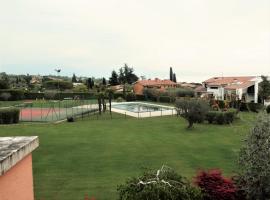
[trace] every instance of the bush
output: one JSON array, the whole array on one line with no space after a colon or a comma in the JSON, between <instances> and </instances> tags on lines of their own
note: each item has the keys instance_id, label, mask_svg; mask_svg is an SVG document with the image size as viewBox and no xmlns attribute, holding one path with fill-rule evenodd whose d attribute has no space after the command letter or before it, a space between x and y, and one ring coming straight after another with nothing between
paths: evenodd
<instances>
[{"instance_id":1,"label":"bush","mask_svg":"<svg viewBox=\"0 0 270 200\"><path fill-rule=\"evenodd\" d=\"M263 106L263 105L258 103L250 102L251 103L247 103L247 107L249 111L258 113L260 109L261 110Z\"/></svg>"},{"instance_id":2,"label":"bush","mask_svg":"<svg viewBox=\"0 0 270 200\"><path fill-rule=\"evenodd\" d=\"M11 94L9 93L5 93L5 92L1 94L0 95L0 100L5 101L7 101L11 98Z\"/></svg>"},{"instance_id":3,"label":"bush","mask_svg":"<svg viewBox=\"0 0 270 200\"><path fill-rule=\"evenodd\" d=\"M74 122L74 120L75 122L74 117L70 116L68 117L67 118L67 122Z\"/></svg>"},{"instance_id":4,"label":"bush","mask_svg":"<svg viewBox=\"0 0 270 200\"><path fill-rule=\"evenodd\" d=\"M130 93L127 93L125 100L126 98L126 101L136 101L136 97L134 93L128 92Z\"/></svg>"},{"instance_id":5,"label":"bush","mask_svg":"<svg viewBox=\"0 0 270 200\"><path fill-rule=\"evenodd\" d=\"M141 101L142 101L146 100L144 95L136 95L136 100Z\"/></svg>"},{"instance_id":6,"label":"bush","mask_svg":"<svg viewBox=\"0 0 270 200\"><path fill-rule=\"evenodd\" d=\"M6 124L17 123L19 122L20 110L16 108L1 108L0 111L0 124Z\"/></svg>"},{"instance_id":7,"label":"bush","mask_svg":"<svg viewBox=\"0 0 270 200\"><path fill-rule=\"evenodd\" d=\"M194 99L187 100L185 99L180 99L176 100L175 106L178 114L187 120L189 124L187 128L191 128L192 127L194 123L198 123L203 122L209 110L209 105L205 101L198 99L200 100Z\"/></svg>"},{"instance_id":8,"label":"bush","mask_svg":"<svg viewBox=\"0 0 270 200\"><path fill-rule=\"evenodd\" d=\"M266 111L269 115L270 111L270 106L269 104L266 108Z\"/></svg>"},{"instance_id":9,"label":"bush","mask_svg":"<svg viewBox=\"0 0 270 200\"><path fill-rule=\"evenodd\" d=\"M116 100L116 102L124 102L125 101L122 97L118 97Z\"/></svg>"},{"instance_id":10,"label":"bush","mask_svg":"<svg viewBox=\"0 0 270 200\"><path fill-rule=\"evenodd\" d=\"M225 102L222 100L218 100L218 105L220 109L224 109L225 107Z\"/></svg>"},{"instance_id":11,"label":"bush","mask_svg":"<svg viewBox=\"0 0 270 200\"><path fill-rule=\"evenodd\" d=\"M57 90L59 86L60 90L72 89L73 87L73 86L72 82L66 81L61 80L61 81L56 80L52 80L50 81L44 82L44 87L47 89L55 89Z\"/></svg>"},{"instance_id":12,"label":"bush","mask_svg":"<svg viewBox=\"0 0 270 200\"><path fill-rule=\"evenodd\" d=\"M24 98L24 91L16 89L1 89L0 91L0 95L4 93L9 93L10 95L9 99L7 100L13 101L20 100Z\"/></svg>"},{"instance_id":13,"label":"bush","mask_svg":"<svg viewBox=\"0 0 270 200\"><path fill-rule=\"evenodd\" d=\"M194 91L191 89L182 88L179 88L175 89L175 96L178 97L194 97Z\"/></svg>"},{"instance_id":14,"label":"bush","mask_svg":"<svg viewBox=\"0 0 270 200\"><path fill-rule=\"evenodd\" d=\"M209 111L206 116L206 120L211 124L212 123L216 123L221 125L226 123L227 124L232 123L235 119L237 114L237 110L235 109L230 109L226 111Z\"/></svg>"},{"instance_id":15,"label":"bush","mask_svg":"<svg viewBox=\"0 0 270 200\"><path fill-rule=\"evenodd\" d=\"M161 96L159 99L160 102L169 103L174 101L176 99L169 97L171 96Z\"/></svg>"},{"instance_id":16,"label":"bush","mask_svg":"<svg viewBox=\"0 0 270 200\"><path fill-rule=\"evenodd\" d=\"M197 175L195 179L195 184L199 186L204 196L203 200L237 200L238 194L237 195L238 190L231 179L223 177L221 171L219 170L211 170L207 171L200 171Z\"/></svg>"},{"instance_id":17,"label":"bush","mask_svg":"<svg viewBox=\"0 0 270 200\"><path fill-rule=\"evenodd\" d=\"M238 100L239 110L242 111L249 111L247 104L247 103L239 101Z\"/></svg>"},{"instance_id":18,"label":"bush","mask_svg":"<svg viewBox=\"0 0 270 200\"><path fill-rule=\"evenodd\" d=\"M125 184L118 186L119 198L121 200L202 200L202 196L200 190L193 186L188 182L186 178L184 178L171 169L163 166L160 170L154 171L149 170L145 172L141 176L132 178L127 180Z\"/></svg>"},{"instance_id":19,"label":"bush","mask_svg":"<svg viewBox=\"0 0 270 200\"><path fill-rule=\"evenodd\" d=\"M124 98L124 97L123 93L115 92L117 93L113 93L113 99L118 99L119 97Z\"/></svg>"},{"instance_id":20,"label":"bush","mask_svg":"<svg viewBox=\"0 0 270 200\"><path fill-rule=\"evenodd\" d=\"M206 115L206 119L211 125L214 121L215 123L216 117L216 111L209 111Z\"/></svg>"},{"instance_id":21,"label":"bush","mask_svg":"<svg viewBox=\"0 0 270 200\"><path fill-rule=\"evenodd\" d=\"M262 114L258 117L257 121L251 131L246 138L244 146L241 148L239 158L239 164L240 170L238 183L240 187L247 195L247 199L250 200L256 199L260 200L264 200L270 199L270 164L269 160L270 156L270 147L269 143L270 135L270 116L266 114Z\"/></svg>"}]
</instances>

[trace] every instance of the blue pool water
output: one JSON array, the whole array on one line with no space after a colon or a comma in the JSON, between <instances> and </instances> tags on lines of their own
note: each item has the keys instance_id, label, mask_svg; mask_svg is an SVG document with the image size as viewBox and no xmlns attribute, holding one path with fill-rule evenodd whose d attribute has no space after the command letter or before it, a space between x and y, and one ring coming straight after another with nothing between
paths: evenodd
<instances>
[{"instance_id":1,"label":"blue pool water","mask_svg":"<svg viewBox=\"0 0 270 200\"><path fill-rule=\"evenodd\" d=\"M114 108L128 111L137 113L148 112L160 111L169 110L169 108L160 106L158 105L152 105L140 103L125 103L121 104L122 103L118 104L112 105L112 108Z\"/></svg>"}]
</instances>

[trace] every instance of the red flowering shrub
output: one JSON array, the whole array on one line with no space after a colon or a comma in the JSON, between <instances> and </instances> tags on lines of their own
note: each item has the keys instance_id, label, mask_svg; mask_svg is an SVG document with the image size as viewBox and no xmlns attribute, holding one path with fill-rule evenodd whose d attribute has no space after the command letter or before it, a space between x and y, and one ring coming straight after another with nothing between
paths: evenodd
<instances>
[{"instance_id":1,"label":"red flowering shrub","mask_svg":"<svg viewBox=\"0 0 270 200\"><path fill-rule=\"evenodd\" d=\"M226 178L222 176L222 172L219 170L210 170L208 171L199 171L195 179L195 184L199 186L201 189L204 195L204 200L237 200L237 193L238 191L232 180L228 178Z\"/></svg>"}]
</instances>

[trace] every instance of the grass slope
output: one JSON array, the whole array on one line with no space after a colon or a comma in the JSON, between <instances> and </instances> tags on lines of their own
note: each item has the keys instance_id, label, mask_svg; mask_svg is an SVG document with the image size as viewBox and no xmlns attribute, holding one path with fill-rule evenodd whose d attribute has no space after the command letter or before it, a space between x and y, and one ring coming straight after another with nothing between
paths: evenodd
<instances>
[{"instance_id":1,"label":"grass slope","mask_svg":"<svg viewBox=\"0 0 270 200\"><path fill-rule=\"evenodd\" d=\"M232 174L236 169L236 161L242 138L248 131L255 117L253 114L243 113L238 121L232 125L226 125L222 126L205 124L195 125L194 129L189 131L185 129L186 123L183 119L174 117L162 117L142 119L127 118L127 119L122 118L101 120L93 119L86 119L74 123L50 124L26 124L10 126L1 126L0 132L0 136L38 135L40 139L40 146L33 154L33 162L35 193L36 200L75 200L83 199L84 195L94 196L98 199L108 199L112 200L117 198L116 188L118 184L123 183L129 176L135 176L140 173L142 167L147 167L158 169L164 164L172 167L181 174L190 178L195 174L197 169L201 168L205 169L210 168L222 168L227 175Z\"/></svg>"}]
</instances>

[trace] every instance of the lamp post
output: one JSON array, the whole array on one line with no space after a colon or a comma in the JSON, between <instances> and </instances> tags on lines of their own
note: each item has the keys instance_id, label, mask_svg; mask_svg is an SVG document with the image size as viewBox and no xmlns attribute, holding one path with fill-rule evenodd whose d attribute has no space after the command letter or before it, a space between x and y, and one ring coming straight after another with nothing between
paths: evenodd
<instances>
[{"instance_id":1,"label":"lamp post","mask_svg":"<svg viewBox=\"0 0 270 200\"><path fill-rule=\"evenodd\" d=\"M60 120L60 82L59 78L60 80L60 75L61 69L55 69L56 73L57 71L58 81L58 94L59 106L58 110L59 118Z\"/></svg>"}]
</instances>

